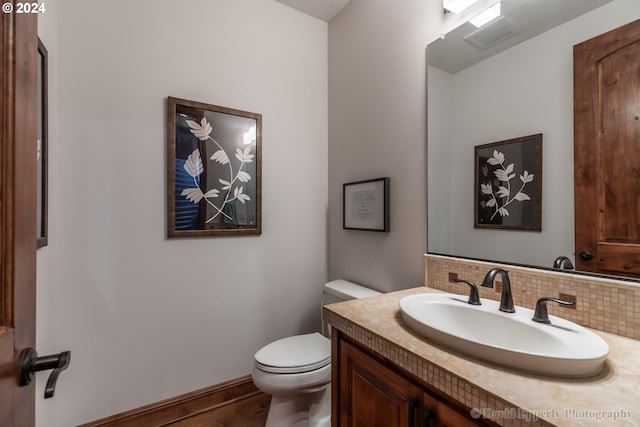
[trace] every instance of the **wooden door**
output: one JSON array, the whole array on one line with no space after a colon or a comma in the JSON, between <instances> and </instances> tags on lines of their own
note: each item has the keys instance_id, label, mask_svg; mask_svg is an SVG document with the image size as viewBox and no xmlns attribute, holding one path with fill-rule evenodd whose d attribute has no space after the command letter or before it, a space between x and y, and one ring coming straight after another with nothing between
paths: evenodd
<instances>
[{"instance_id":1,"label":"wooden door","mask_svg":"<svg viewBox=\"0 0 640 427\"><path fill-rule=\"evenodd\" d=\"M640 19L614 30L574 46L574 142L575 234L576 268L580 270L640 277Z\"/></svg>"},{"instance_id":2,"label":"wooden door","mask_svg":"<svg viewBox=\"0 0 640 427\"><path fill-rule=\"evenodd\" d=\"M422 390L414 384L378 362L353 346L346 342L341 342L339 361L340 367L339 427L408 427L421 426L422 422L419 411L422 406Z\"/></svg>"},{"instance_id":3,"label":"wooden door","mask_svg":"<svg viewBox=\"0 0 640 427\"><path fill-rule=\"evenodd\" d=\"M5 13L0 14L0 200L0 427L27 427L35 425L35 406L34 385L18 387L18 361L21 351L35 345L36 197L36 146L37 28L36 15L7 13L5 8L14 3L4 0Z\"/></svg>"}]
</instances>

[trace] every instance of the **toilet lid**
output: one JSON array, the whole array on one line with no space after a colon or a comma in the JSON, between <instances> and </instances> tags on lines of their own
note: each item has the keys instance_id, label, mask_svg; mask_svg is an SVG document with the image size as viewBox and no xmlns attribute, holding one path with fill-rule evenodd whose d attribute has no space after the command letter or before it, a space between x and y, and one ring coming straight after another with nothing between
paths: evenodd
<instances>
[{"instance_id":1,"label":"toilet lid","mask_svg":"<svg viewBox=\"0 0 640 427\"><path fill-rule=\"evenodd\" d=\"M258 351L255 355L256 366L262 371L274 373L299 373L312 371L323 367L329 364L331 360L331 347L330 340L316 332L311 334L292 336L275 341L267 345Z\"/></svg>"}]
</instances>

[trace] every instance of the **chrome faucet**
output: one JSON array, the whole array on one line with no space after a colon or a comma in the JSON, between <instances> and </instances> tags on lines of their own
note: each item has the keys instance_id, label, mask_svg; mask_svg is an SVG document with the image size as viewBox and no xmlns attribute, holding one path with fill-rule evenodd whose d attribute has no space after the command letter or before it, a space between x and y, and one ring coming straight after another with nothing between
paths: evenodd
<instances>
[{"instance_id":1,"label":"chrome faucet","mask_svg":"<svg viewBox=\"0 0 640 427\"><path fill-rule=\"evenodd\" d=\"M507 271L500 268L492 268L486 275L481 285L482 286L492 288L494 287L494 280L497 274L500 274L502 279L502 288L500 306L498 310L509 313L514 313L515 311L511 289L511 286Z\"/></svg>"}]
</instances>

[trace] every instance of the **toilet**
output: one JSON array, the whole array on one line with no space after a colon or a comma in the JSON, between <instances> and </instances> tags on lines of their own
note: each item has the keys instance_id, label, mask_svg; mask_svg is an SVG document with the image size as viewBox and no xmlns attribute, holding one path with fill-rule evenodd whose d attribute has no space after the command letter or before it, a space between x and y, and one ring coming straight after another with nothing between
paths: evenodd
<instances>
[{"instance_id":1,"label":"toilet","mask_svg":"<svg viewBox=\"0 0 640 427\"><path fill-rule=\"evenodd\" d=\"M331 344L329 338L329 327L323 323L324 335L317 332L283 338L266 345L255 353L255 363L252 375L253 382L260 390L272 396L271 403L265 427L330 427L331 403ZM324 284L322 305L379 295L377 291L343 280L335 280Z\"/></svg>"}]
</instances>

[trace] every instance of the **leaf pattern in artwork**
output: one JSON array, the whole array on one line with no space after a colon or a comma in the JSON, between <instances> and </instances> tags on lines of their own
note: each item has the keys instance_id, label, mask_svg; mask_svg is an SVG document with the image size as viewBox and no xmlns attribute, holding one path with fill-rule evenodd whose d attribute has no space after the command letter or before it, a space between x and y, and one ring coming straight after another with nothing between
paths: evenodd
<instances>
[{"instance_id":1,"label":"leaf pattern in artwork","mask_svg":"<svg viewBox=\"0 0 640 427\"><path fill-rule=\"evenodd\" d=\"M187 188L182 191L181 195L186 197L186 198L194 203L194 204L199 202L204 196L200 188Z\"/></svg>"},{"instance_id":2,"label":"leaf pattern in artwork","mask_svg":"<svg viewBox=\"0 0 640 427\"><path fill-rule=\"evenodd\" d=\"M203 141L208 139L212 131L211 125L207 122L206 118L203 117L200 124L194 121L190 120L186 120L187 124L190 128L191 133L195 135L199 139Z\"/></svg>"},{"instance_id":3,"label":"leaf pattern in artwork","mask_svg":"<svg viewBox=\"0 0 640 427\"><path fill-rule=\"evenodd\" d=\"M226 179L218 178L220 189L214 188L204 192L200 185L200 180L196 179L204 172L205 166L201 157L199 149L194 150L185 161L184 168L189 175L193 178L195 187L184 189L180 194L195 204L204 200L213 210L210 217L205 220L208 224L221 215L230 221L234 220L227 212L226 205L237 201L243 204L251 200L250 196L244 192L244 187L238 183L248 183L252 178L249 172L243 169L245 164L253 162L255 155L251 153L252 147L247 145L244 149L237 148L234 154L239 163L234 167L225 149L211 135L213 128L204 116L199 123L193 120L185 120L192 134L200 140L214 145L213 153L209 159L221 165L227 166L229 175Z\"/></svg>"},{"instance_id":4,"label":"leaf pattern in artwork","mask_svg":"<svg viewBox=\"0 0 640 427\"><path fill-rule=\"evenodd\" d=\"M488 163L492 165L500 165L504 162L505 158L504 154L501 152L496 151L498 150L494 150L493 155L493 157L488 159L487 162Z\"/></svg>"},{"instance_id":5,"label":"leaf pattern in artwork","mask_svg":"<svg viewBox=\"0 0 640 427\"><path fill-rule=\"evenodd\" d=\"M508 205L515 201L524 202L532 199L523 191L527 183L534 181L534 175L529 173L528 171L524 171L520 178L522 185L513 197L511 197L512 192L511 181L516 175L514 172L514 162L506 166L504 164L506 159L504 153L494 150L492 156L485 162L494 166L500 166L494 172L495 177L503 185L496 185L498 190L494 192L494 188L490 182L480 183L481 194L493 196L483 204L485 207L496 208L491 218L492 219L497 215L504 217L509 215ZM486 165L482 165L481 171L483 176L488 177L488 170Z\"/></svg>"},{"instance_id":6,"label":"leaf pattern in artwork","mask_svg":"<svg viewBox=\"0 0 640 427\"><path fill-rule=\"evenodd\" d=\"M512 172L514 168L514 164L510 164L507 168L503 169L499 169L494 172L497 178L501 181L508 181L514 177L516 175L511 173Z\"/></svg>"},{"instance_id":7,"label":"leaf pattern in artwork","mask_svg":"<svg viewBox=\"0 0 640 427\"><path fill-rule=\"evenodd\" d=\"M242 162L245 163L249 163L253 161L254 155L250 154L250 151L251 147L246 147L243 152L240 148L237 148L236 153L236 158Z\"/></svg>"},{"instance_id":8,"label":"leaf pattern in artwork","mask_svg":"<svg viewBox=\"0 0 640 427\"><path fill-rule=\"evenodd\" d=\"M219 195L219 190L215 189L214 189L207 191L204 195L205 198L217 198Z\"/></svg>"},{"instance_id":9,"label":"leaf pattern in artwork","mask_svg":"<svg viewBox=\"0 0 640 427\"><path fill-rule=\"evenodd\" d=\"M499 186L498 191L497 193L500 198L509 196L510 190L503 186Z\"/></svg>"},{"instance_id":10,"label":"leaf pattern in artwork","mask_svg":"<svg viewBox=\"0 0 640 427\"><path fill-rule=\"evenodd\" d=\"M248 172L240 171L237 175L237 179L242 182L247 182L252 179L251 178L250 174L246 173Z\"/></svg>"},{"instance_id":11,"label":"leaf pattern in artwork","mask_svg":"<svg viewBox=\"0 0 640 427\"><path fill-rule=\"evenodd\" d=\"M221 179L219 179L219 181L222 185L223 184L222 190L227 190L231 188L231 183L228 181Z\"/></svg>"},{"instance_id":12,"label":"leaf pattern in artwork","mask_svg":"<svg viewBox=\"0 0 640 427\"><path fill-rule=\"evenodd\" d=\"M184 168L190 176L194 177L194 178L198 176L202 173L204 169L201 157L200 156L199 149L195 149L189 156L184 165Z\"/></svg>"},{"instance_id":13,"label":"leaf pattern in artwork","mask_svg":"<svg viewBox=\"0 0 640 427\"><path fill-rule=\"evenodd\" d=\"M217 151L211 156L210 160L214 160L223 165L225 165L229 163L229 159L225 151L221 149Z\"/></svg>"},{"instance_id":14,"label":"leaf pattern in artwork","mask_svg":"<svg viewBox=\"0 0 640 427\"><path fill-rule=\"evenodd\" d=\"M251 198L247 195L243 193L243 187L236 187L236 189L234 191L234 197L242 203L244 204L245 201L249 201L250 199Z\"/></svg>"},{"instance_id":15,"label":"leaf pattern in artwork","mask_svg":"<svg viewBox=\"0 0 640 427\"><path fill-rule=\"evenodd\" d=\"M524 184L525 183L532 182L534 179L534 174L530 174L526 171L524 171L523 175L520 175L520 178Z\"/></svg>"}]
</instances>

